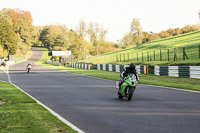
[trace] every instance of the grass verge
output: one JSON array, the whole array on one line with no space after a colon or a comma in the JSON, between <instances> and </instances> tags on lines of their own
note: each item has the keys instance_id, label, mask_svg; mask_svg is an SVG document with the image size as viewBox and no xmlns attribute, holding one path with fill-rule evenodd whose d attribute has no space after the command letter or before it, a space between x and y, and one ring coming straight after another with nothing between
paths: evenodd
<instances>
[{"instance_id":1,"label":"grass verge","mask_svg":"<svg viewBox=\"0 0 200 133\"><path fill-rule=\"evenodd\" d=\"M3 133L55 133L73 133L77 132L75 131L66 125L55 117L50 112L40 105L36 103L36 101L32 99L28 96L16 88L12 85L8 83L2 82L0 82L0 132Z\"/></svg>"},{"instance_id":2,"label":"grass verge","mask_svg":"<svg viewBox=\"0 0 200 133\"><path fill-rule=\"evenodd\" d=\"M30 58L32 54L32 51L28 51L28 56L22 57L17 57L16 60L18 60L14 63L20 63Z\"/></svg>"},{"instance_id":3,"label":"grass verge","mask_svg":"<svg viewBox=\"0 0 200 133\"><path fill-rule=\"evenodd\" d=\"M140 83L142 84L153 85L169 87L178 88L182 89L191 90L200 91L200 84L199 79L185 78L181 78L166 76L156 76L152 74L144 75L145 74L140 74ZM42 59L38 62L35 64L39 65L54 69L77 74L85 75L107 79L117 81L121 78L119 77L120 73L114 72L105 71L99 70L86 70L82 69L72 68L68 66L67 67L61 66L56 66L48 64L45 63L45 60L49 59L47 51L44 51L44 55Z\"/></svg>"}]
</instances>

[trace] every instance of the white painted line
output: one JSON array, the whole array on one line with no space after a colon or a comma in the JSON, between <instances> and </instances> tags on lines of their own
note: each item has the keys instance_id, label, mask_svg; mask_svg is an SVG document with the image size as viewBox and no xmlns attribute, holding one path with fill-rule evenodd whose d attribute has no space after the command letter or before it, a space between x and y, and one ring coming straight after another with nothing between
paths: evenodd
<instances>
[{"instance_id":1,"label":"white painted line","mask_svg":"<svg viewBox=\"0 0 200 133\"><path fill-rule=\"evenodd\" d=\"M7 70L8 82L11 83L11 79L9 73L9 67L8 65Z\"/></svg>"}]
</instances>

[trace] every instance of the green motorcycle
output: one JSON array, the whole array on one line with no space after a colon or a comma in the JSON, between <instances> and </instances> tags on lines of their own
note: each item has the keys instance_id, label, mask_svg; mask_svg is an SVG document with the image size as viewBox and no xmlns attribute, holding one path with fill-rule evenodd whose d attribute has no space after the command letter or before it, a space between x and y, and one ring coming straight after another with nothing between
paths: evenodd
<instances>
[{"instance_id":1,"label":"green motorcycle","mask_svg":"<svg viewBox=\"0 0 200 133\"><path fill-rule=\"evenodd\" d=\"M118 89L118 95L119 99L122 99L123 97L127 98L128 102L129 101L133 98L132 97L137 85L138 85L138 81L136 79L135 75L131 74L130 74L126 77L125 78L125 79L121 86L120 85L120 89Z\"/></svg>"}]
</instances>

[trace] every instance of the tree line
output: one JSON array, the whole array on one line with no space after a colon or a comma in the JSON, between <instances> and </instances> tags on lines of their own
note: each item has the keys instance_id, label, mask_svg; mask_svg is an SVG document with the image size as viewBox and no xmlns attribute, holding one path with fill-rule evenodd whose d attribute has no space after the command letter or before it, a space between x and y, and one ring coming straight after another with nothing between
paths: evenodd
<instances>
[{"instance_id":1,"label":"tree line","mask_svg":"<svg viewBox=\"0 0 200 133\"><path fill-rule=\"evenodd\" d=\"M163 38L165 38L178 35L187 33L195 31L200 30L200 29L199 25L191 25L193 26L187 25L181 28L171 28L165 31L166 30L163 30L160 32L159 33L147 32L142 31L142 28L140 24L140 20L135 18L133 18L130 28L130 32L125 35L120 41L120 43L122 47L123 48L136 46L147 42Z\"/></svg>"},{"instance_id":2,"label":"tree line","mask_svg":"<svg viewBox=\"0 0 200 133\"><path fill-rule=\"evenodd\" d=\"M32 16L30 12L19 9L12 9L6 8L0 11L0 57L6 57L9 55L25 55L32 45L36 46L40 46L47 47L53 50L70 50L75 58L86 58L89 56L93 56L113 51L119 50L124 48L136 46L153 40L159 39L186 33L193 31L199 30L199 27L196 25L191 26L189 25L181 28L169 29L165 31L161 31L160 33L144 32L140 24L140 20L134 18L131 23L130 28L130 32L125 35L118 43L110 42L106 41L106 36L108 32L106 28L101 25L97 23L91 23L87 24L85 21L81 20L78 25L75 29L69 29L64 25L47 25L42 27L40 26L34 26L32 23Z\"/></svg>"},{"instance_id":3,"label":"tree line","mask_svg":"<svg viewBox=\"0 0 200 133\"><path fill-rule=\"evenodd\" d=\"M68 30L66 26L62 25L50 25L44 26L41 30L39 37L39 41L37 45L48 47L52 49L53 50L70 50L76 58L85 58L89 55L93 56L96 55L116 50L119 49L115 47L113 42L109 42L105 40L106 35L108 32L104 27L96 23L94 23L86 24L82 19L79 24L75 29L75 30L72 29Z\"/></svg>"}]
</instances>

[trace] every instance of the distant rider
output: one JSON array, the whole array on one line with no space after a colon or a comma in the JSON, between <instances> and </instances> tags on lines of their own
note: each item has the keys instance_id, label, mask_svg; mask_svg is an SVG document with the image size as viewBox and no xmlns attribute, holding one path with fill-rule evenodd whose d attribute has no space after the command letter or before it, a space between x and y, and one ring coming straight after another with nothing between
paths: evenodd
<instances>
[{"instance_id":1,"label":"distant rider","mask_svg":"<svg viewBox=\"0 0 200 133\"><path fill-rule=\"evenodd\" d=\"M31 68L32 70L33 66L31 62L30 61L27 66L27 68Z\"/></svg>"},{"instance_id":2,"label":"distant rider","mask_svg":"<svg viewBox=\"0 0 200 133\"><path fill-rule=\"evenodd\" d=\"M136 79L139 83L139 77L137 73L137 71L135 67L135 64L133 63L132 62L129 66L129 67L124 68L120 75L121 79L119 83L119 90L121 86L124 81L124 79L127 75L128 77L128 74L132 74L131 73L135 75L136 77Z\"/></svg>"}]
</instances>

